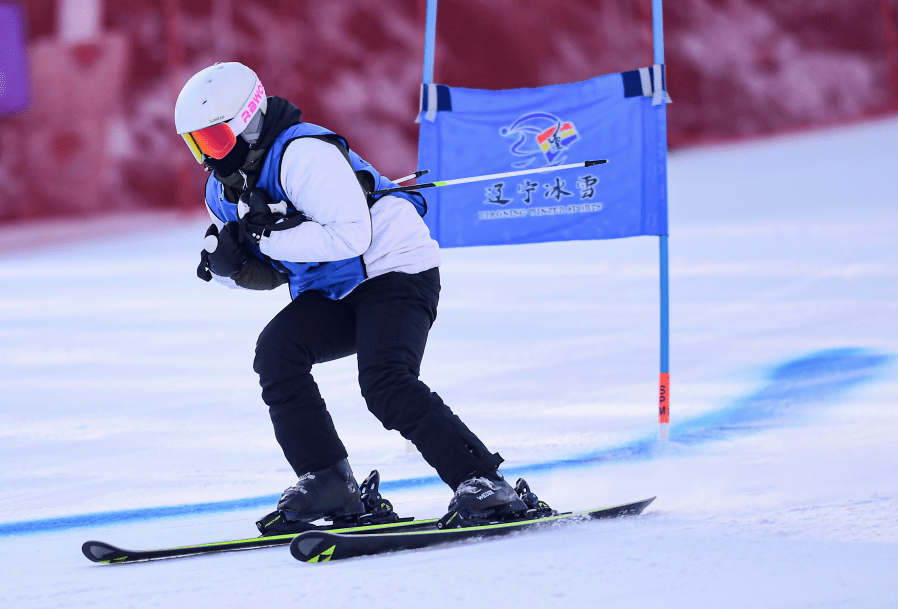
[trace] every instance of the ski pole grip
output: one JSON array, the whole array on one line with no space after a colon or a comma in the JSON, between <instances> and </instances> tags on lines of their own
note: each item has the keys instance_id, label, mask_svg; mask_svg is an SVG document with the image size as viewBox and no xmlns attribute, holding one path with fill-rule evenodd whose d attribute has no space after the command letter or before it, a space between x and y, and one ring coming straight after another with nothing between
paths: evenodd
<instances>
[{"instance_id":1,"label":"ski pole grip","mask_svg":"<svg viewBox=\"0 0 898 609\"><path fill-rule=\"evenodd\" d=\"M276 203L272 203L268 204L269 208L273 214L277 214L282 216L286 216L288 210L286 201L279 201Z\"/></svg>"}]
</instances>

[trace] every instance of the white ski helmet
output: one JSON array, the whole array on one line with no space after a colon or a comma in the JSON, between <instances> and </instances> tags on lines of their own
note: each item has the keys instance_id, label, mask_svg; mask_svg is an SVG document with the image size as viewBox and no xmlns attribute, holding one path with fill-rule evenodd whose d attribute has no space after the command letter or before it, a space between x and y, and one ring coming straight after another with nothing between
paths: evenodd
<instances>
[{"instance_id":1,"label":"white ski helmet","mask_svg":"<svg viewBox=\"0 0 898 609\"><path fill-rule=\"evenodd\" d=\"M236 143L236 137L243 133L256 114L267 111L267 100L264 88L254 71L239 62L226 62L213 65L198 72L183 87L177 99L175 110L176 133L181 134L199 163L203 163L205 155L220 160L231 151Z\"/></svg>"}]
</instances>

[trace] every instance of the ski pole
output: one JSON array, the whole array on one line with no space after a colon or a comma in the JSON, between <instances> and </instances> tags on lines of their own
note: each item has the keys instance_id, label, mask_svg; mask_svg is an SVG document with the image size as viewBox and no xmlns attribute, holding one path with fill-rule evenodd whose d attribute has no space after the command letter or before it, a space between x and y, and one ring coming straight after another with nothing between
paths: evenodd
<instances>
[{"instance_id":1,"label":"ski pole","mask_svg":"<svg viewBox=\"0 0 898 609\"><path fill-rule=\"evenodd\" d=\"M588 167L608 163L608 159L601 159L563 165L517 171L454 179L414 185L397 187L369 192L372 195L384 195L394 193L427 188L447 186L482 181L548 172L579 167Z\"/></svg>"},{"instance_id":2,"label":"ski pole","mask_svg":"<svg viewBox=\"0 0 898 609\"><path fill-rule=\"evenodd\" d=\"M417 178L429 173L430 170L424 169L426 170L421 170L392 181L398 184L413 178Z\"/></svg>"}]
</instances>

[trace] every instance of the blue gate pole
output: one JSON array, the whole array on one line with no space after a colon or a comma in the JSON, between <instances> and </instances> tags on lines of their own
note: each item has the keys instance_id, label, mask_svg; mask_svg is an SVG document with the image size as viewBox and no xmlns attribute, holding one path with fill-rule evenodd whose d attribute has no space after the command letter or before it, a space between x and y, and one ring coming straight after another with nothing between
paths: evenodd
<instances>
[{"instance_id":1,"label":"blue gate pole","mask_svg":"<svg viewBox=\"0 0 898 609\"><path fill-rule=\"evenodd\" d=\"M437 11L437 0L427 0L425 31L424 66L423 69L423 84L433 84L433 79L435 52L436 23Z\"/></svg>"},{"instance_id":2,"label":"blue gate pole","mask_svg":"<svg viewBox=\"0 0 898 609\"><path fill-rule=\"evenodd\" d=\"M659 441L663 442L669 440L670 401L671 395L669 367L669 280L668 257L668 234L659 236L660 309L660 363L659 386ZM655 69L659 69L664 63L664 52L662 0L652 0L653 40ZM663 112L667 111L663 102L657 111Z\"/></svg>"}]
</instances>

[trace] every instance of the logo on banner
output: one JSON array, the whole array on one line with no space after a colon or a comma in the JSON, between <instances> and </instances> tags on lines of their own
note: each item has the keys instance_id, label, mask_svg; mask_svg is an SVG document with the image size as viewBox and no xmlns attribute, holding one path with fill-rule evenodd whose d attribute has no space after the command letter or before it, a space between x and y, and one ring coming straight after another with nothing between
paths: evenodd
<instances>
[{"instance_id":1,"label":"logo on banner","mask_svg":"<svg viewBox=\"0 0 898 609\"><path fill-rule=\"evenodd\" d=\"M562 119L552 114L541 112L535 112L521 116L509 126L500 128L500 134L504 137L516 137L516 141L509 148L510 153L523 159L511 163L514 168L521 168L529 166L541 158L544 162L544 166L553 166L561 164L566 160L565 153L580 137L573 123Z\"/></svg>"}]
</instances>

